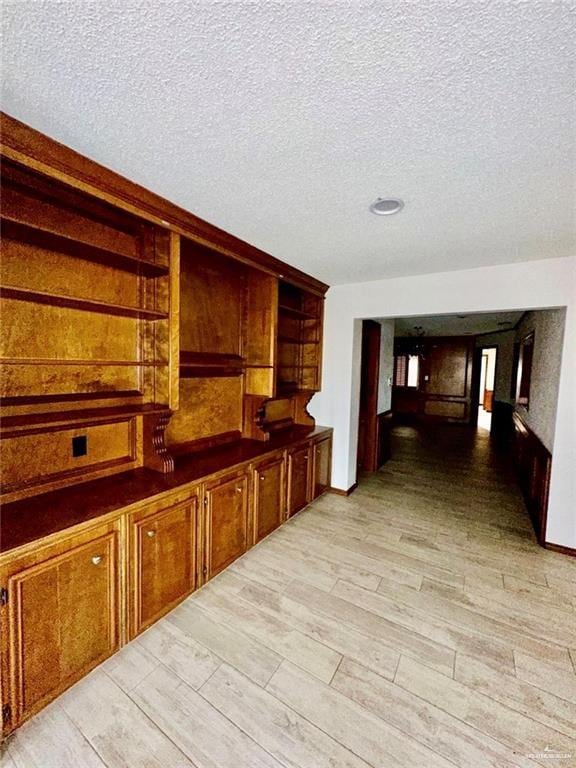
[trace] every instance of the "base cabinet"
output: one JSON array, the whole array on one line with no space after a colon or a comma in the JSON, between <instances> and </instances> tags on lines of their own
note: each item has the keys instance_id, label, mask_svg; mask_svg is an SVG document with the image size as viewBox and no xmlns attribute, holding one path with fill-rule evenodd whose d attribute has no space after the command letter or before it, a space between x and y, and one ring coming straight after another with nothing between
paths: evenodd
<instances>
[{"instance_id":1,"label":"base cabinet","mask_svg":"<svg viewBox=\"0 0 576 768\"><path fill-rule=\"evenodd\" d=\"M118 649L120 641L119 560L119 530L110 524L64 541L41 552L37 552L11 563L7 573L2 573L2 584L7 584L2 613L2 636L8 639L8 644L2 644L2 681L4 720L4 730L11 730L83 676Z\"/></svg>"},{"instance_id":2,"label":"base cabinet","mask_svg":"<svg viewBox=\"0 0 576 768\"><path fill-rule=\"evenodd\" d=\"M147 501L129 510L118 510L114 517L75 533L63 532L49 542L19 554L0 555L0 701L2 708L2 734L7 734L114 653L128 639L136 636L206 581L216 575L328 487L330 474L331 438L322 437L300 443L288 450L275 449L255 462L182 488L155 502Z\"/></svg>"},{"instance_id":3,"label":"base cabinet","mask_svg":"<svg viewBox=\"0 0 576 768\"><path fill-rule=\"evenodd\" d=\"M312 497L315 499L325 492L330 487L331 475L331 437L320 440L312 446L313 454L312 485Z\"/></svg>"},{"instance_id":4,"label":"base cabinet","mask_svg":"<svg viewBox=\"0 0 576 768\"><path fill-rule=\"evenodd\" d=\"M130 574L130 637L136 635L173 607L197 587L197 553L198 495L194 494L189 500L166 508L142 510L129 518Z\"/></svg>"},{"instance_id":5,"label":"base cabinet","mask_svg":"<svg viewBox=\"0 0 576 768\"><path fill-rule=\"evenodd\" d=\"M204 509L203 522L204 544L203 550L204 556L203 576L205 581L213 577L245 552L248 548L249 538L248 473L226 475L204 487Z\"/></svg>"},{"instance_id":6,"label":"base cabinet","mask_svg":"<svg viewBox=\"0 0 576 768\"><path fill-rule=\"evenodd\" d=\"M285 500L286 496L285 481L285 462L283 454L254 466L253 472L253 492L254 502L253 543L257 543L278 527L285 518Z\"/></svg>"},{"instance_id":7,"label":"base cabinet","mask_svg":"<svg viewBox=\"0 0 576 768\"><path fill-rule=\"evenodd\" d=\"M309 444L297 448L288 452L288 481L287 504L288 517L290 517L307 505L311 500L311 491L310 487L311 473L311 464L310 460L311 454L311 450Z\"/></svg>"}]
</instances>

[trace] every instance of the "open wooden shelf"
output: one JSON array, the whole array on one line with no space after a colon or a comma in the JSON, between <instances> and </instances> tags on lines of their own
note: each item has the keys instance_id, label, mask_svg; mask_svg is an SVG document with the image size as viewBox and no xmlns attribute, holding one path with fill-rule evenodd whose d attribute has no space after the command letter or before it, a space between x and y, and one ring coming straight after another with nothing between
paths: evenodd
<instances>
[{"instance_id":1,"label":"open wooden shelf","mask_svg":"<svg viewBox=\"0 0 576 768\"><path fill-rule=\"evenodd\" d=\"M309 313L293 307L285 305L280 304L278 308L280 313L294 317L300 319L319 320L319 317L315 314Z\"/></svg>"},{"instance_id":2,"label":"open wooden shelf","mask_svg":"<svg viewBox=\"0 0 576 768\"><path fill-rule=\"evenodd\" d=\"M171 409L166 405L151 403L144 404L140 403L106 408L90 408L66 411L28 414L3 417L0 428L0 432L11 432L22 429L27 429L35 426L44 425L52 427L61 426L72 426L76 424L94 423L102 421L106 422L113 419L141 415L167 413Z\"/></svg>"},{"instance_id":3,"label":"open wooden shelf","mask_svg":"<svg viewBox=\"0 0 576 768\"><path fill-rule=\"evenodd\" d=\"M0 286L0 292L4 298L20 300L94 312L150 320L168 319L168 314L154 310L127 306L91 299L69 296L13 286Z\"/></svg>"},{"instance_id":4,"label":"open wooden shelf","mask_svg":"<svg viewBox=\"0 0 576 768\"><path fill-rule=\"evenodd\" d=\"M22 406L30 406L44 404L66 403L82 401L90 401L129 398L137 398L142 396L141 392L137 390L110 390L112 391L98 392L70 393L50 395L45 394L41 395L15 396L2 398L2 404L5 407Z\"/></svg>"},{"instance_id":5,"label":"open wooden shelf","mask_svg":"<svg viewBox=\"0 0 576 768\"><path fill-rule=\"evenodd\" d=\"M244 361L242 357L234 354L216 353L202 353L181 351L180 356L180 373L183 378L198 377L217 377L240 376L244 369Z\"/></svg>"},{"instance_id":6,"label":"open wooden shelf","mask_svg":"<svg viewBox=\"0 0 576 768\"><path fill-rule=\"evenodd\" d=\"M84 242L54 231L47 226L43 227L40 221L34 226L26 222L19 221L4 211L1 214L3 237L23 242L43 248L60 252L69 255L149 277L155 277L168 274L169 267L109 249L105 249L89 242Z\"/></svg>"},{"instance_id":7,"label":"open wooden shelf","mask_svg":"<svg viewBox=\"0 0 576 768\"><path fill-rule=\"evenodd\" d=\"M95 366L100 365L114 367L129 367L160 368L168 366L168 362L152 361L127 360L91 359L79 359L69 358L65 359L57 358L23 358L0 358L0 364L7 365L31 365L50 366L54 365L69 366Z\"/></svg>"},{"instance_id":8,"label":"open wooden shelf","mask_svg":"<svg viewBox=\"0 0 576 768\"><path fill-rule=\"evenodd\" d=\"M307 344L319 344L319 340L308 340L281 334L278 337L278 341L288 344L306 345Z\"/></svg>"}]
</instances>

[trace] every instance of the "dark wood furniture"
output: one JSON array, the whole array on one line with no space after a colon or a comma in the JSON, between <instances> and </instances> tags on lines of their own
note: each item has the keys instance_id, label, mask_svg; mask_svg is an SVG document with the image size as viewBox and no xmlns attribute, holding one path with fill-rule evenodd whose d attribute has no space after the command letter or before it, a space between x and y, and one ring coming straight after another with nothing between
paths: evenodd
<instances>
[{"instance_id":1,"label":"dark wood furniture","mask_svg":"<svg viewBox=\"0 0 576 768\"><path fill-rule=\"evenodd\" d=\"M3 256L0 279L2 295L2 419L0 430L3 475L0 538L0 696L3 733L7 733L242 554L329 486L331 431L317 427L305 407L320 385L324 284L203 221L3 114L1 118Z\"/></svg>"},{"instance_id":2,"label":"dark wood furniture","mask_svg":"<svg viewBox=\"0 0 576 768\"><path fill-rule=\"evenodd\" d=\"M546 525L552 455L517 412L513 412L513 452L519 484L539 543L545 547Z\"/></svg>"},{"instance_id":3,"label":"dark wood furniture","mask_svg":"<svg viewBox=\"0 0 576 768\"><path fill-rule=\"evenodd\" d=\"M471 423L474 417L475 405L472 394L473 370L475 347L475 340L471 337L434 337L400 338L395 341L395 356L416 354L419 358L419 374L418 387L393 386L392 399L392 407L395 417L406 417L430 419L459 423Z\"/></svg>"}]
</instances>

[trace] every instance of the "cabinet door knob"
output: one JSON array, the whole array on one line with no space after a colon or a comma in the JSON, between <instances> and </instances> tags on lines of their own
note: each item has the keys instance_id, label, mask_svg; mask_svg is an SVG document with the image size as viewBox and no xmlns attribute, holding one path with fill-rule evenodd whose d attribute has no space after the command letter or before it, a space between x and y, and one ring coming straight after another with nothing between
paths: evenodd
<instances>
[{"instance_id":1,"label":"cabinet door knob","mask_svg":"<svg viewBox=\"0 0 576 768\"><path fill-rule=\"evenodd\" d=\"M265 476L264 475L260 475L260 480L263 481L265 480Z\"/></svg>"},{"instance_id":2,"label":"cabinet door knob","mask_svg":"<svg viewBox=\"0 0 576 768\"><path fill-rule=\"evenodd\" d=\"M96 555L92 557L91 560L94 565L99 565L101 562L103 558L102 559L102 555Z\"/></svg>"},{"instance_id":3,"label":"cabinet door knob","mask_svg":"<svg viewBox=\"0 0 576 768\"><path fill-rule=\"evenodd\" d=\"M155 537L156 533L156 531L154 530L149 530L147 531L147 535L150 539L151 538Z\"/></svg>"},{"instance_id":4,"label":"cabinet door knob","mask_svg":"<svg viewBox=\"0 0 576 768\"><path fill-rule=\"evenodd\" d=\"M242 493L242 487L236 487L236 492L238 493Z\"/></svg>"}]
</instances>

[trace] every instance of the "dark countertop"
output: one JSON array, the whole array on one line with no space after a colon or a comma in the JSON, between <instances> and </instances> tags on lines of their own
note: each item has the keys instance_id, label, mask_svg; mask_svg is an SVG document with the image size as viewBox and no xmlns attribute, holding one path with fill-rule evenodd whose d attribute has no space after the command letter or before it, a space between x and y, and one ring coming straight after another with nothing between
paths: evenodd
<instances>
[{"instance_id":1,"label":"dark countertop","mask_svg":"<svg viewBox=\"0 0 576 768\"><path fill-rule=\"evenodd\" d=\"M122 509L135 503L201 480L223 470L230 469L252 461L275 450L286 448L303 440L312 438L332 431L324 427L296 427L288 431L279 433L266 442L242 440L232 444L199 452L176 456L174 473L164 474L149 469L141 468L78 484L4 505L0 511L0 554L93 519Z\"/></svg>"}]
</instances>

